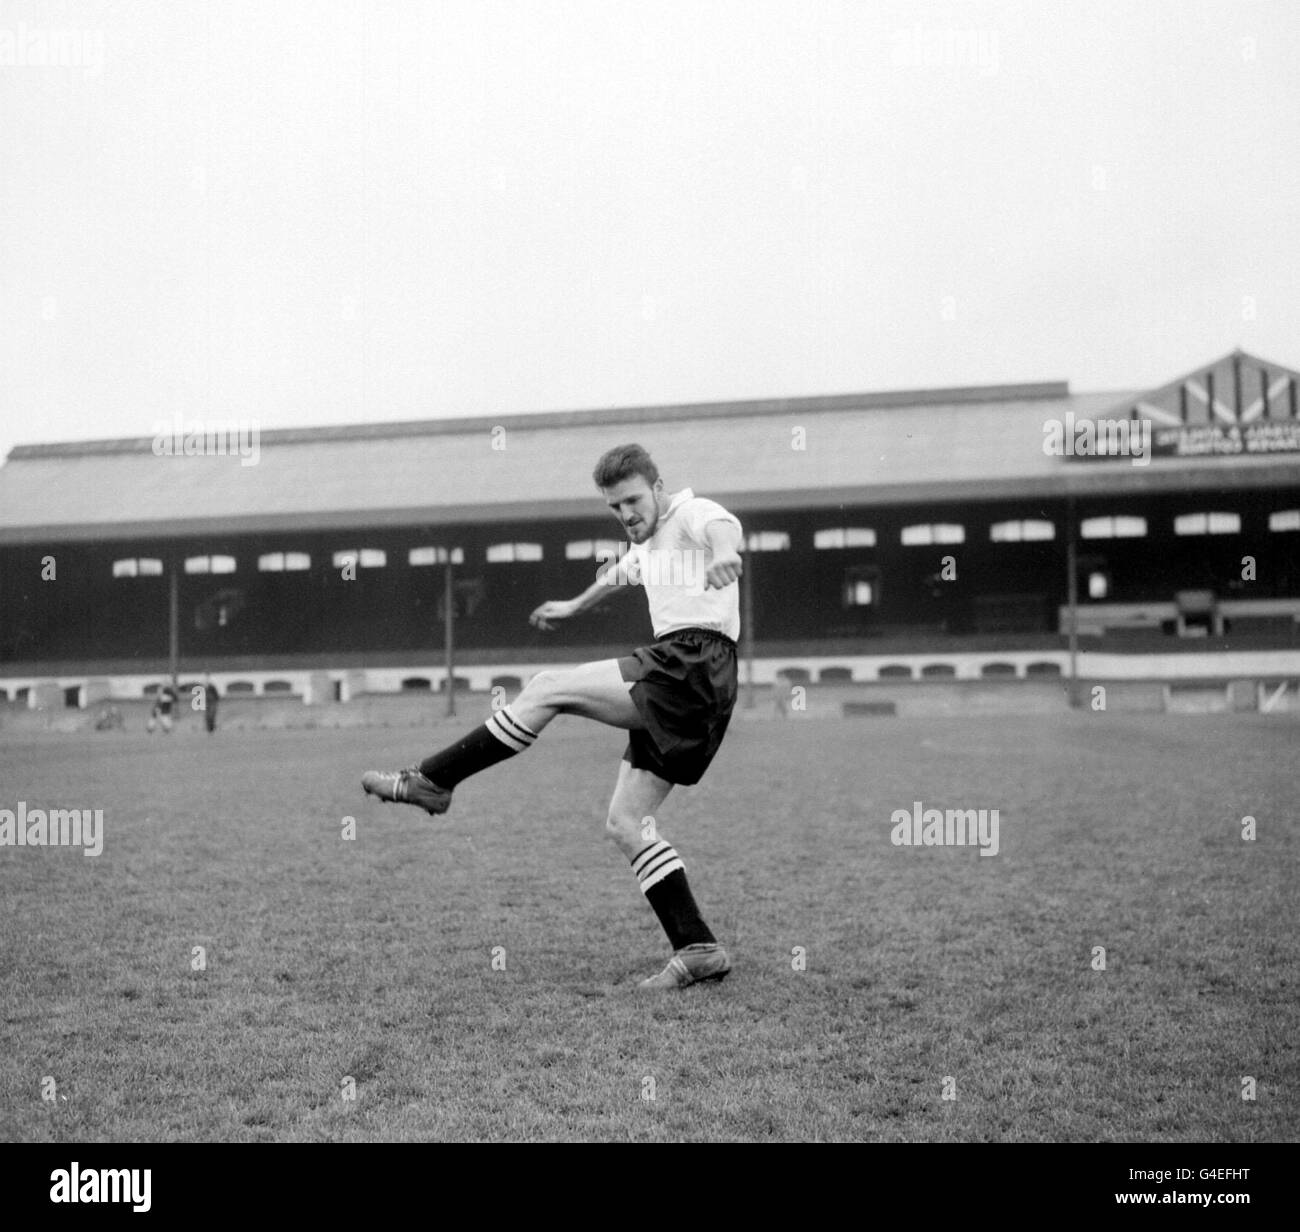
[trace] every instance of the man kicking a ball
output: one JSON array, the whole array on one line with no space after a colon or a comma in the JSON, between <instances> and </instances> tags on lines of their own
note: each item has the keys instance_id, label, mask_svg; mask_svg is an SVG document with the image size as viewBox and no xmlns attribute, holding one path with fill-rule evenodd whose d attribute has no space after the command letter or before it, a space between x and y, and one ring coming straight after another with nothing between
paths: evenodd
<instances>
[{"instance_id":1,"label":"man kicking a ball","mask_svg":"<svg viewBox=\"0 0 1300 1232\"><path fill-rule=\"evenodd\" d=\"M413 804L434 815L448 811L453 789L465 778L531 747L547 724L559 714L577 714L631 732L606 820L607 833L630 861L641 888L667 934L674 954L663 972L640 983L645 990L680 988L701 981L722 979L731 969L730 959L701 916L677 851L656 830L655 814L675 784L692 785L700 780L723 739L736 700L741 524L727 509L686 489L669 497L653 461L638 444L610 449L597 464L592 478L631 542L627 553L601 570L592 586L574 599L542 603L530 616L530 623L544 630L595 606L622 584L642 584L647 594L655 641L627 656L537 673L515 699L467 736L408 770L365 773L363 790L384 800Z\"/></svg>"}]
</instances>

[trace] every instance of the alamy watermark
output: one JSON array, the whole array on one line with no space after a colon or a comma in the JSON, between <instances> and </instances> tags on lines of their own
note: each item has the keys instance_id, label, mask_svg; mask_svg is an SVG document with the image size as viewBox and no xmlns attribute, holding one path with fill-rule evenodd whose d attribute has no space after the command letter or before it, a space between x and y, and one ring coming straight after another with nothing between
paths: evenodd
<instances>
[{"instance_id":1,"label":"alamy watermark","mask_svg":"<svg viewBox=\"0 0 1300 1232\"><path fill-rule=\"evenodd\" d=\"M686 550L665 548L638 552L626 550L617 555L606 552L597 555L603 571L599 578L602 584L613 586L623 585L670 586L693 590L704 590L710 553L699 549ZM618 568L608 568L616 562Z\"/></svg>"},{"instance_id":2,"label":"alamy watermark","mask_svg":"<svg viewBox=\"0 0 1300 1232\"><path fill-rule=\"evenodd\" d=\"M260 457L260 426L256 420L184 420L178 413L169 421L156 421L153 428L152 452L157 456L222 456L239 456L241 466L256 466Z\"/></svg>"},{"instance_id":3,"label":"alamy watermark","mask_svg":"<svg viewBox=\"0 0 1300 1232\"><path fill-rule=\"evenodd\" d=\"M992 76L998 72L1000 62L998 33L992 30L972 28L929 28L916 25L893 32L891 60L895 66L915 68L926 67L961 67L978 69L982 76Z\"/></svg>"},{"instance_id":4,"label":"alamy watermark","mask_svg":"<svg viewBox=\"0 0 1300 1232\"><path fill-rule=\"evenodd\" d=\"M896 846L979 846L981 857L997 855L999 850L999 809L951 809L925 808L920 800L914 802L912 810L898 809L891 814L891 842Z\"/></svg>"},{"instance_id":5,"label":"alamy watermark","mask_svg":"<svg viewBox=\"0 0 1300 1232\"><path fill-rule=\"evenodd\" d=\"M151 1169L116 1169L82 1168L74 1160L69 1169L56 1169L49 1175L52 1182L49 1198L51 1203L106 1203L129 1204L136 1213L148 1212L151 1208Z\"/></svg>"},{"instance_id":6,"label":"alamy watermark","mask_svg":"<svg viewBox=\"0 0 1300 1232\"><path fill-rule=\"evenodd\" d=\"M88 78L102 74L105 61L105 38L103 29L69 28L60 29L29 26L20 22L17 28L0 27L0 68L82 68Z\"/></svg>"},{"instance_id":7,"label":"alamy watermark","mask_svg":"<svg viewBox=\"0 0 1300 1232\"><path fill-rule=\"evenodd\" d=\"M84 847L83 854L88 857L101 855L103 848L103 809L28 809L25 801L18 801L17 810L0 809L0 846L47 846Z\"/></svg>"},{"instance_id":8,"label":"alamy watermark","mask_svg":"<svg viewBox=\"0 0 1300 1232\"><path fill-rule=\"evenodd\" d=\"M1043 422L1043 453L1049 456L1119 458L1128 457L1134 466L1149 466L1152 454L1152 423L1148 420L1117 419L1109 420L1076 419L1073 412L1067 411L1062 420L1050 419Z\"/></svg>"}]
</instances>

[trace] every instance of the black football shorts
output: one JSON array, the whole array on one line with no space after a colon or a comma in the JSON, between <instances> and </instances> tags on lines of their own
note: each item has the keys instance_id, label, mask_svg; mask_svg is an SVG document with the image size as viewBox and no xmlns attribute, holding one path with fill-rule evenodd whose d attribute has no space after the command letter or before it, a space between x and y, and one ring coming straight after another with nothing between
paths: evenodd
<instances>
[{"instance_id":1,"label":"black football shorts","mask_svg":"<svg viewBox=\"0 0 1300 1232\"><path fill-rule=\"evenodd\" d=\"M632 731L623 759L637 769L646 769L677 785L697 784L714 757L726 732L738 693L737 655L735 642L713 629L677 629L617 660L623 680L634 683L630 694L646 728Z\"/></svg>"}]
</instances>

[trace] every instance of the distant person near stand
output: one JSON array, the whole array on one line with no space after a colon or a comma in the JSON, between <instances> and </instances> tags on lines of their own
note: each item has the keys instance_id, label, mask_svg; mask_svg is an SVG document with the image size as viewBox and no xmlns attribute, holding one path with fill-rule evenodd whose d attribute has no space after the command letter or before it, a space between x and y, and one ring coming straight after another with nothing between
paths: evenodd
<instances>
[{"instance_id":1,"label":"distant person near stand","mask_svg":"<svg viewBox=\"0 0 1300 1232\"><path fill-rule=\"evenodd\" d=\"M216 728L217 713L220 695L216 686L212 681L210 673L205 673L204 690L204 713L206 729L209 734L213 733Z\"/></svg>"},{"instance_id":2,"label":"distant person near stand","mask_svg":"<svg viewBox=\"0 0 1300 1232\"><path fill-rule=\"evenodd\" d=\"M165 733L171 733L173 725L173 711L178 698L175 688L169 682L159 686L145 729L151 733L158 727Z\"/></svg>"}]
</instances>

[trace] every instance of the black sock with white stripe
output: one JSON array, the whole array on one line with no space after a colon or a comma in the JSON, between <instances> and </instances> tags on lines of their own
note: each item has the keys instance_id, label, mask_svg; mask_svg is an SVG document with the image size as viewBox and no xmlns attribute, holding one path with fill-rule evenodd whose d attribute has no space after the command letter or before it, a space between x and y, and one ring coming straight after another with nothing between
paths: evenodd
<instances>
[{"instance_id":1,"label":"black sock with white stripe","mask_svg":"<svg viewBox=\"0 0 1300 1232\"><path fill-rule=\"evenodd\" d=\"M642 890L664 929L674 952L689 944L714 943L716 939L703 920L688 883L683 864L674 848L663 839L649 844L632 858L631 863Z\"/></svg>"},{"instance_id":2,"label":"black sock with white stripe","mask_svg":"<svg viewBox=\"0 0 1300 1232\"><path fill-rule=\"evenodd\" d=\"M496 712L484 723L456 743L427 758L418 765L421 773L440 787L453 788L464 779L529 748L538 739L538 734L521 722L513 713L509 705Z\"/></svg>"}]
</instances>

